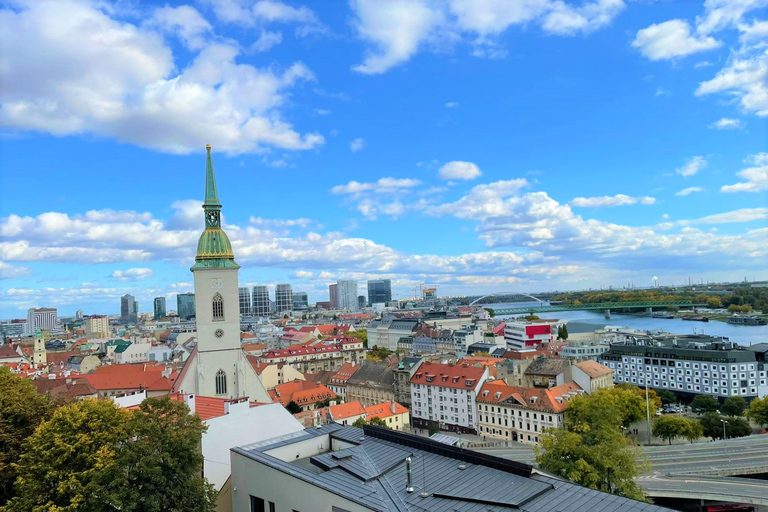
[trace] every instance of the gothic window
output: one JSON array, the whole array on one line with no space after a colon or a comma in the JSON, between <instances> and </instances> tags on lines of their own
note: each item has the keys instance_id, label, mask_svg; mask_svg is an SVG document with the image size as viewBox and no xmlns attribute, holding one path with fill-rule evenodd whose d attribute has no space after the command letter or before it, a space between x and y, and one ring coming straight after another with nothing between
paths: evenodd
<instances>
[{"instance_id":1,"label":"gothic window","mask_svg":"<svg viewBox=\"0 0 768 512\"><path fill-rule=\"evenodd\" d=\"M213 317L213 321L224 321L223 297L218 293L216 293L213 298L212 305Z\"/></svg>"},{"instance_id":2,"label":"gothic window","mask_svg":"<svg viewBox=\"0 0 768 512\"><path fill-rule=\"evenodd\" d=\"M227 386L226 375L223 370L220 369L216 374L215 381L216 395L223 395L227 393Z\"/></svg>"}]
</instances>

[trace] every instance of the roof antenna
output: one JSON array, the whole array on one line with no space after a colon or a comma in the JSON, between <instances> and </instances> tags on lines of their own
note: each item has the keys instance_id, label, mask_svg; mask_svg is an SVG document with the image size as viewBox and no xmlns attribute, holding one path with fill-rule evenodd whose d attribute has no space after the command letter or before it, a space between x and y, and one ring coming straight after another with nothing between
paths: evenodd
<instances>
[{"instance_id":1,"label":"roof antenna","mask_svg":"<svg viewBox=\"0 0 768 512\"><path fill-rule=\"evenodd\" d=\"M406 493L414 493L414 488L412 484L412 470L411 465L412 457L408 456L405 460L406 464Z\"/></svg>"}]
</instances>

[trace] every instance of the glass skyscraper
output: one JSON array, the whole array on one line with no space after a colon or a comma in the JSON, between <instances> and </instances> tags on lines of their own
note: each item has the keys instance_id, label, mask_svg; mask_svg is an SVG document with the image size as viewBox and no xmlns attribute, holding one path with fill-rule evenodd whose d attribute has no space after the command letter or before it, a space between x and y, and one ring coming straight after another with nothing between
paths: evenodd
<instances>
[{"instance_id":1,"label":"glass skyscraper","mask_svg":"<svg viewBox=\"0 0 768 512\"><path fill-rule=\"evenodd\" d=\"M154 319L159 320L166 316L166 297L155 297L154 300Z\"/></svg>"},{"instance_id":2,"label":"glass skyscraper","mask_svg":"<svg viewBox=\"0 0 768 512\"><path fill-rule=\"evenodd\" d=\"M190 292L191 293L177 294L177 312L178 316L182 319L187 319L191 318L195 316L195 294Z\"/></svg>"},{"instance_id":3,"label":"glass skyscraper","mask_svg":"<svg viewBox=\"0 0 768 512\"><path fill-rule=\"evenodd\" d=\"M271 311L270 301L268 287L264 285L260 285L252 287L252 312L253 316L262 317L267 317L270 315Z\"/></svg>"},{"instance_id":4,"label":"glass skyscraper","mask_svg":"<svg viewBox=\"0 0 768 512\"><path fill-rule=\"evenodd\" d=\"M368 292L368 304L371 305L377 303L387 303L392 301L391 280L387 279L383 280L370 280L367 282Z\"/></svg>"},{"instance_id":5,"label":"glass skyscraper","mask_svg":"<svg viewBox=\"0 0 768 512\"><path fill-rule=\"evenodd\" d=\"M291 284L277 284L275 294L275 306L276 312L280 313L293 310L293 296Z\"/></svg>"}]
</instances>

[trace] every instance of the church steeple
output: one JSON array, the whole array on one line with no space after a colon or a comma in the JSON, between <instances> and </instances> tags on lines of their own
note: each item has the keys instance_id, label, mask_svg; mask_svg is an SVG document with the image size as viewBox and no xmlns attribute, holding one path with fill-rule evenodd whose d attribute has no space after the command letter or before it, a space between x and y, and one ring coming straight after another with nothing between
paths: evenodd
<instances>
[{"instance_id":1,"label":"church steeple","mask_svg":"<svg viewBox=\"0 0 768 512\"><path fill-rule=\"evenodd\" d=\"M205 224L205 229L199 240L195 259L196 263L191 270L201 268L239 268L234 259L234 255L230 241L221 227L221 206L218 196L211 154L211 145L206 144L206 181L205 200L202 206L204 210Z\"/></svg>"}]
</instances>

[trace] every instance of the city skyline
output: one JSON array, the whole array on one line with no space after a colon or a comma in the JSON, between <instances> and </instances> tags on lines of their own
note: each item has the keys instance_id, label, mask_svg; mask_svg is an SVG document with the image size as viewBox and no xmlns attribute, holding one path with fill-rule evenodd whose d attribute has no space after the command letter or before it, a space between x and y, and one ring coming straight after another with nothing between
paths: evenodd
<instances>
[{"instance_id":1,"label":"city skyline","mask_svg":"<svg viewBox=\"0 0 768 512\"><path fill-rule=\"evenodd\" d=\"M748 0L739 5L628 3L618 1L580 7L486 14L471 3L459 8L414 2L401 6L411 26L398 27L367 0L334 10L319 2L260 2L239 21L218 2L174 7L147 3L130 12L85 2L20 2L17 10L3 10L8 29L1 39L14 56L2 72L14 75L13 86L2 93L2 186L6 192L0 212L0 318L22 317L30 307L56 307L64 317L81 308L89 314L114 312L121 296L132 294L148 313L155 297L193 291L190 268L202 223L199 194L205 142L213 144L227 231L242 267L240 283L243 287L289 283L313 302L328 300L328 285L339 280L392 280L392 298L409 297L421 282L439 286L439 295L466 295L501 291L566 290L626 285L681 284L691 276L710 281L766 279L768 155L765 151L766 84L759 79L767 64L758 32L767 10ZM121 51L83 42L118 35L126 46ZM61 64L44 69L26 66L48 53ZM72 88L90 91L93 104L70 97ZM52 20L63 20L61 42L53 39ZM190 111L177 111L172 98L188 99ZM91 19L90 33L78 34L76 22ZM146 59L141 67L126 58L130 50ZM226 114L219 124L210 113L217 108Z\"/></svg>"}]
</instances>

